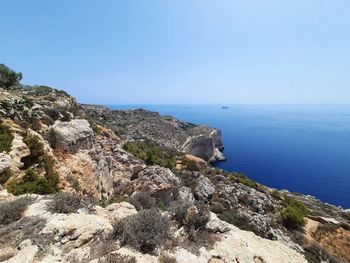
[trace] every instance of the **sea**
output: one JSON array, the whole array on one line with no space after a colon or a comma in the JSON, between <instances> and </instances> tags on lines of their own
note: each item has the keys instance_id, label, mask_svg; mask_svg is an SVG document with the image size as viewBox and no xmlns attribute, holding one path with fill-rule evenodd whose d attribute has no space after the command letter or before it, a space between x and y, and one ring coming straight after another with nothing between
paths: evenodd
<instances>
[{"instance_id":1,"label":"sea","mask_svg":"<svg viewBox=\"0 0 350 263\"><path fill-rule=\"evenodd\" d=\"M225 170L241 172L253 179L267 186L279 189L286 189L292 192L297 192L314 196L324 202L350 209L350 105L245 105L114 105L109 107L116 109L129 109L142 108L158 112L163 115L170 115L187 122L205 125L221 129L225 148L224 153L227 158L227 162L217 162L216 166Z\"/></svg>"}]
</instances>

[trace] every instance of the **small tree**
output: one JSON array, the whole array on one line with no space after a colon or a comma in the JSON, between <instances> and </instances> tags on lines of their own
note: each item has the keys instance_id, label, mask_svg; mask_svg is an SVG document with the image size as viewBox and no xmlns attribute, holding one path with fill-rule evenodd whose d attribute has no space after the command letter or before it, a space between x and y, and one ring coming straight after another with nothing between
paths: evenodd
<instances>
[{"instance_id":1,"label":"small tree","mask_svg":"<svg viewBox=\"0 0 350 263\"><path fill-rule=\"evenodd\" d=\"M305 225L307 221L303 218L307 216L307 211L308 213L306 206L302 203L294 199L287 196L285 196L284 199L285 203L287 206L281 211L281 215L284 225L289 229L296 229Z\"/></svg>"},{"instance_id":2,"label":"small tree","mask_svg":"<svg viewBox=\"0 0 350 263\"><path fill-rule=\"evenodd\" d=\"M22 73L18 72L18 73L14 71L8 67L4 64L0 64L0 87L3 87L4 89L8 89L13 86L17 84L21 81L22 77Z\"/></svg>"}]
</instances>

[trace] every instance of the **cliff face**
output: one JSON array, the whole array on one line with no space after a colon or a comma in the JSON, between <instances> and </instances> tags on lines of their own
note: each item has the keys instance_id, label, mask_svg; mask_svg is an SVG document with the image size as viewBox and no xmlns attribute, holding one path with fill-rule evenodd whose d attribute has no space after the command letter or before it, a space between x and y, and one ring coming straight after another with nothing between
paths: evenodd
<instances>
[{"instance_id":1,"label":"cliff face","mask_svg":"<svg viewBox=\"0 0 350 263\"><path fill-rule=\"evenodd\" d=\"M235 262L338 262L349 260L347 253L350 217L348 212L306 196L272 190L236 173L229 173L212 167L206 163L184 163L182 167L170 169L156 165L146 163L124 149L123 145L128 141L151 140L160 146L171 149L174 155L184 157L184 153L189 153L210 161L217 160L223 147L220 130L179 121L174 118L143 110L111 110L104 107L78 104L74 98L65 93L43 87L33 87L8 91L0 90L0 109L2 138L6 138L11 144L0 142L5 151L0 154L0 189L0 214L0 261L13 262L173 262ZM318 223L306 225L305 236L302 228L290 230L282 223L281 212L286 206L288 195L309 207L308 219ZM120 225L140 218L152 227L148 232L147 227L134 226L146 231L145 236L139 236L136 241L119 229ZM163 226L157 218L141 217L152 208L152 215L159 213L162 220L168 222L167 236L160 236L156 230ZM56 199L56 191L73 194L53 209L51 205ZM23 193L38 193L25 206L21 205ZM150 247L149 239L157 243L151 253L143 251ZM143 247L138 245L140 241L144 241ZM133 236L140 234L133 232Z\"/></svg>"},{"instance_id":2,"label":"cliff face","mask_svg":"<svg viewBox=\"0 0 350 263\"><path fill-rule=\"evenodd\" d=\"M223 148L223 144L220 130L208 127L180 121L170 116L162 116L158 113L141 109L131 110L111 110L107 108L90 105L80 105L81 110L90 116L92 116L101 122L106 123L116 129L121 129L125 137L130 140L143 140L145 139L152 140L160 146L165 146L182 153L188 153L199 157L209 162L221 161L226 158L220 152Z\"/></svg>"}]
</instances>

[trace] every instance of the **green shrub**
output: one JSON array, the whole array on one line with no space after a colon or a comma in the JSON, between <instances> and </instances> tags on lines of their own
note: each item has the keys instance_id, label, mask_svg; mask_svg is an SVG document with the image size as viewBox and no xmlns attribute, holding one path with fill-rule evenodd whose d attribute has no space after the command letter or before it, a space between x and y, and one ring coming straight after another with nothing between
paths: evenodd
<instances>
[{"instance_id":1,"label":"green shrub","mask_svg":"<svg viewBox=\"0 0 350 263\"><path fill-rule=\"evenodd\" d=\"M281 217L284 225L289 229L296 229L305 225L307 220L303 219L307 216L307 210L306 206L302 203L294 199L287 196L285 196L285 202L287 206L281 210Z\"/></svg>"},{"instance_id":2,"label":"green shrub","mask_svg":"<svg viewBox=\"0 0 350 263\"><path fill-rule=\"evenodd\" d=\"M8 89L13 86L18 85L20 81L22 78L22 73L18 73L14 71L5 65L4 64L0 64L0 87L2 87L6 89Z\"/></svg>"},{"instance_id":3,"label":"green shrub","mask_svg":"<svg viewBox=\"0 0 350 263\"><path fill-rule=\"evenodd\" d=\"M185 158L183 158L182 161L182 165L186 166L186 170L191 171L198 171L200 170L199 163L198 165L195 161Z\"/></svg>"},{"instance_id":4,"label":"green shrub","mask_svg":"<svg viewBox=\"0 0 350 263\"><path fill-rule=\"evenodd\" d=\"M48 95L53 92L54 89L50 87L42 85L40 86L36 86L32 87L31 92L32 93L36 95L43 96Z\"/></svg>"},{"instance_id":5,"label":"green shrub","mask_svg":"<svg viewBox=\"0 0 350 263\"><path fill-rule=\"evenodd\" d=\"M39 177L37 173L33 169L28 169L23 177L24 178L15 179L7 183L7 188L9 192L15 195L20 195L29 193L38 194L50 194L58 192L58 175L56 174L51 177Z\"/></svg>"},{"instance_id":6,"label":"green shrub","mask_svg":"<svg viewBox=\"0 0 350 263\"><path fill-rule=\"evenodd\" d=\"M23 213L30 203L31 204L33 201L33 199L29 197L22 197L11 201L0 202L0 225L7 225L20 219L21 219Z\"/></svg>"},{"instance_id":7,"label":"green shrub","mask_svg":"<svg viewBox=\"0 0 350 263\"><path fill-rule=\"evenodd\" d=\"M27 169L31 167L32 165L37 163L40 156L44 154L44 146L41 142L38 136L30 134L28 134L24 137L24 141L28 147L30 151L30 154L21 158L21 162L23 162L23 169Z\"/></svg>"},{"instance_id":8,"label":"green shrub","mask_svg":"<svg viewBox=\"0 0 350 263\"><path fill-rule=\"evenodd\" d=\"M11 132L10 128L5 125L0 123L0 152L4 152L3 151L7 152L7 153L11 151L12 142L14 137Z\"/></svg>"},{"instance_id":9,"label":"green shrub","mask_svg":"<svg viewBox=\"0 0 350 263\"><path fill-rule=\"evenodd\" d=\"M30 134L26 134L28 135L24 138L24 141L30 150L30 155L35 158L36 158L44 154L44 146L40 141L39 137L35 135Z\"/></svg>"},{"instance_id":10,"label":"green shrub","mask_svg":"<svg viewBox=\"0 0 350 263\"><path fill-rule=\"evenodd\" d=\"M229 176L229 180L231 180L231 181L243 184L252 188L259 189L259 185L255 180L248 178L245 174L241 173L235 173L230 175Z\"/></svg>"},{"instance_id":11,"label":"green shrub","mask_svg":"<svg viewBox=\"0 0 350 263\"><path fill-rule=\"evenodd\" d=\"M6 170L0 173L0 184L3 185L9 180L12 175L12 173L10 169L6 169Z\"/></svg>"},{"instance_id":12,"label":"green shrub","mask_svg":"<svg viewBox=\"0 0 350 263\"><path fill-rule=\"evenodd\" d=\"M153 251L157 247L163 245L167 239L169 230L169 226L167 218L163 216L160 212L154 209L146 209L141 211L134 215L126 217L119 221L114 226L114 236L121 241L121 245L128 245L144 253L148 253Z\"/></svg>"},{"instance_id":13,"label":"green shrub","mask_svg":"<svg viewBox=\"0 0 350 263\"><path fill-rule=\"evenodd\" d=\"M53 199L48 205L49 211L53 213L61 213L65 214L72 213L76 213L78 209L82 207L82 202L80 198L72 194L62 192L57 194L53 197Z\"/></svg>"},{"instance_id":14,"label":"green shrub","mask_svg":"<svg viewBox=\"0 0 350 263\"><path fill-rule=\"evenodd\" d=\"M173 152L168 149L159 147L151 141L128 141L123 145L123 149L131 153L138 158L143 160L149 165L157 165L169 168L174 168L176 164L176 159Z\"/></svg>"}]
</instances>

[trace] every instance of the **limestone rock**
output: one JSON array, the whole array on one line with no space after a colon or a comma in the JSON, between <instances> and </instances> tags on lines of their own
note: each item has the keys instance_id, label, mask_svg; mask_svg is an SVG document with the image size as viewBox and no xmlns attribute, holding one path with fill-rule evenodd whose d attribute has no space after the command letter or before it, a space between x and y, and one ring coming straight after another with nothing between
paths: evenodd
<instances>
[{"instance_id":1,"label":"limestone rock","mask_svg":"<svg viewBox=\"0 0 350 263\"><path fill-rule=\"evenodd\" d=\"M230 230L229 224L225 222L218 219L216 215L217 214L211 213L209 222L207 222L206 227L207 230L214 233L224 233Z\"/></svg>"},{"instance_id":2,"label":"limestone rock","mask_svg":"<svg viewBox=\"0 0 350 263\"><path fill-rule=\"evenodd\" d=\"M96 207L96 213L98 216L102 216L109 219L111 223L112 222L119 220L125 217L133 215L137 213L137 211L134 206L129 203L125 202L120 202L122 203L116 203L109 205L105 208L100 207Z\"/></svg>"},{"instance_id":3,"label":"limestone rock","mask_svg":"<svg viewBox=\"0 0 350 263\"><path fill-rule=\"evenodd\" d=\"M216 156L215 149L222 149L223 145L220 130L201 125L197 125L190 123L180 121L170 116L162 116L158 113L149 111L143 109L127 110L113 110L103 107L92 105L81 105L81 111L95 118L114 126L117 129L122 129L124 133L125 138L133 140L151 140L160 146L164 146L176 151L184 153L189 153L199 157L207 161Z\"/></svg>"},{"instance_id":4,"label":"limestone rock","mask_svg":"<svg viewBox=\"0 0 350 263\"><path fill-rule=\"evenodd\" d=\"M194 201L194 195L193 197L192 190L189 188L184 186L179 189L178 198L182 200L187 203L193 203Z\"/></svg>"},{"instance_id":5,"label":"limestone rock","mask_svg":"<svg viewBox=\"0 0 350 263\"><path fill-rule=\"evenodd\" d=\"M211 198L215 191L215 189L213 183L206 177L202 175L201 175L198 180L197 185L194 191L195 197L203 201L207 201Z\"/></svg>"},{"instance_id":6,"label":"limestone rock","mask_svg":"<svg viewBox=\"0 0 350 263\"><path fill-rule=\"evenodd\" d=\"M222 152L217 148L214 149L214 154L212 158L210 160L211 162L220 161L225 161L226 159L226 158Z\"/></svg>"},{"instance_id":7,"label":"limestone rock","mask_svg":"<svg viewBox=\"0 0 350 263\"><path fill-rule=\"evenodd\" d=\"M175 189L180 185L180 181L178 177L176 177L170 169L157 166L150 166L141 171L138 175L138 178L132 181L134 191L142 191L147 192L163 201L164 203L168 203L175 199L176 197Z\"/></svg>"},{"instance_id":8,"label":"limestone rock","mask_svg":"<svg viewBox=\"0 0 350 263\"><path fill-rule=\"evenodd\" d=\"M30 151L26 144L23 141L23 137L19 134L18 133L14 133L14 138L12 142L12 146L11 151L9 154L12 158L12 166L11 168L15 171L19 171L19 170L23 165L21 161L21 158L30 154Z\"/></svg>"},{"instance_id":9,"label":"limestone rock","mask_svg":"<svg viewBox=\"0 0 350 263\"><path fill-rule=\"evenodd\" d=\"M17 252L14 256L7 261L5 262L10 263L29 263L34 262L34 258L39 249L38 248L31 240L28 239L21 242L18 247Z\"/></svg>"},{"instance_id":10,"label":"limestone rock","mask_svg":"<svg viewBox=\"0 0 350 263\"><path fill-rule=\"evenodd\" d=\"M53 147L67 151L72 153L76 152L80 149L86 149L91 147L92 143L93 136L93 132L87 120L81 119L75 119L68 122L64 122L58 121L52 126L50 136L50 140Z\"/></svg>"},{"instance_id":11,"label":"limestone rock","mask_svg":"<svg viewBox=\"0 0 350 263\"><path fill-rule=\"evenodd\" d=\"M0 173L1 173L10 168L11 166L11 156L5 153L0 153Z\"/></svg>"}]
</instances>

